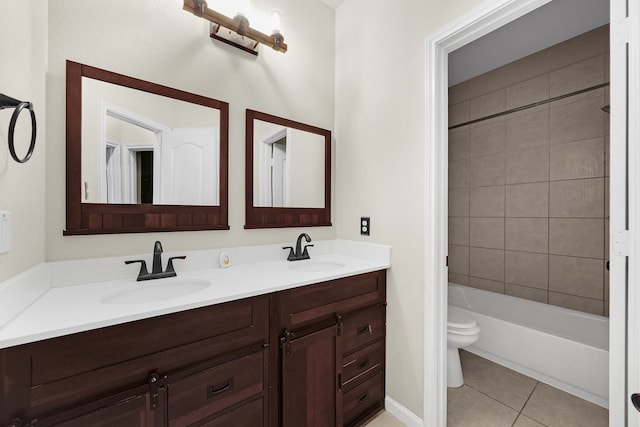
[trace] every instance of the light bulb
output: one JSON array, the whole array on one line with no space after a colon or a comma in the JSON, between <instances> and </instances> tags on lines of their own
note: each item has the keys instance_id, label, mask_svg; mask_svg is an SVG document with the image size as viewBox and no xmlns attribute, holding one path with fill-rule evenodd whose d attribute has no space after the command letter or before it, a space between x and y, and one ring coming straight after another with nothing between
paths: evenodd
<instances>
[{"instance_id":1,"label":"light bulb","mask_svg":"<svg viewBox=\"0 0 640 427\"><path fill-rule=\"evenodd\" d=\"M282 23L281 12L275 9L270 11L270 20L271 32L272 34L277 33L282 33Z\"/></svg>"}]
</instances>

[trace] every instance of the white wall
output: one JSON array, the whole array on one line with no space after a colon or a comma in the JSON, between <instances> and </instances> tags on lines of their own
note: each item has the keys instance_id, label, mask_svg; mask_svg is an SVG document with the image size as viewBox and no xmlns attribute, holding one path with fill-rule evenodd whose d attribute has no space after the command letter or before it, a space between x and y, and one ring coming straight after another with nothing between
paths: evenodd
<instances>
[{"instance_id":1,"label":"white wall","mask_svg":"<svg viewBox=\"0 0 640 427\"><path fill-rule=\"evenodd\" d=\"M315 0L253 0L252 5L265 11L275 7L283 11L284 34L290 50L283 54L261 46L258 58L210 39L208 23L182 10L183 0L109 0L63 0L49 3L49 54L47 82L48 139L47 166L47 209L46 236L47 260L54 260L144 253L151 252L153 240L161 239L165 249L171 251L293 241L301 229L244 230L245 108L249 108L328 129L334 127L334 10ZM133 234L62 237L65 224L65 59L75 61L225 101L230 103L229 160L229 215L231 230L151 234ZM315 239L333 239L335 232L333 227L305 229Z\"/></svg>"},{"instance_id":2,"label":"white wall","mask_svg":"<svg viewBox=\"0 0 640 427\"><path fill-rule=\"evenodd\" d=\"M48 2L44 0L24 1L10 0L0 2L0 14L2 21L0 28L0 56L2 63L0 67L0 93L25 101L33 102L37 121L37 137L35 151L30 161L20 165L11 159L8 148L8 128L13 109L0 110L0 209L12 212L12 249L9 253L0 255L0 282L45 260L44 228L45 214L44 206L45 194L45 161L47 149L46 138L45 91L47 17ZM17 155L22 157L26 154L30 139L30 117L27 110L23 110L18 120L15 137Z\"/></svg>"},{"instance_id":3,"label":"white wall","mask_svg":"<svg viewBox=\"0 0 640 427\"><path fill-rule=\"evenodd\" d=\"M438 0L346 0L336 11L336 150L337 164L336 231L339 238L386 243L392 246L392 268L388 274L387 341L387 394L418 416L422 416L423 396L423 318L424 252L425 102L425 37L480 4L482 0L459 0L451 3ZM365 238L359 236L359 216L371 216L371 237Z\"/></svg>"}]
</instances>

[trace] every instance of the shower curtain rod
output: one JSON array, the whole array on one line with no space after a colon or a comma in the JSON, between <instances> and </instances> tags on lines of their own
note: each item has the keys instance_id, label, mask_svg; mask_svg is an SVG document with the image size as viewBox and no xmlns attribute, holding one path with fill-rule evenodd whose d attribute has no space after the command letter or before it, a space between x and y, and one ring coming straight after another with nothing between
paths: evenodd
<instances>
[{"instance_id":1,"label":"shower curtain rod","mask_svg":"<svg viewBox=\"0 0 640 427\"><path fill-rule=\"evenodd\" d=\"M523 106L514 108L503 112L497 113L448 127L448 130L450 130L487 120L499 117L516 112L517 112L532 108L566 98L588 92L609 86L611 84L607 82L569 93L533 103Z\"/></svg>"}]
</instances>

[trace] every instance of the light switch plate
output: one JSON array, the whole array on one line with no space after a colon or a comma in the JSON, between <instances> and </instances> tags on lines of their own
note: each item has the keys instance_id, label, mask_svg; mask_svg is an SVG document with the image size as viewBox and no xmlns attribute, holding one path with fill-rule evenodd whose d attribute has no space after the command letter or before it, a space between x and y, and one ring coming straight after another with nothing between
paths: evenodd
<instances>
[{"instance_id":1,"label":"light switch plate","mask_svg":"<svg viewBox=\"0 0 640 427\"><path fill-rule=\"evenodd\" d=\"M11 249L11 213L7 211L0 211L0 254L8 253Z\"/></svg>"}]
</instances>

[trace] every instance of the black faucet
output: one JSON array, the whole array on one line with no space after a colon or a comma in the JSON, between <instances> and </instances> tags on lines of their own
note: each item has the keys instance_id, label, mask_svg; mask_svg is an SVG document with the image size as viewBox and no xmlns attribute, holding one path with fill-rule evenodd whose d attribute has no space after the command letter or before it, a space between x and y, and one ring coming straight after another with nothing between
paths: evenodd
<instances>
[{"instance_id":1,"label":"black faucet","mask_svg":"<svg viewBox=\"0 0 640 427\"><path fill-rule=\"evenodd\" d=\"M156 241L154 245L152 268L152 273L148 272L145 260L129 260L125 261L125 264L137 263L141 263L141 267L136 281L152 280L155 279L173 277L177 276L173 266L173 259L186 259L186 256L178 256L169 258L166 270L162 272L162 262L161 257L163 250L162 245L160 241Z\"/></svg>"},{"instance_id":2,"label":"black faucet","mask_svg":"<svg viewBox=\"0 0 640 427\"><path fill-rule=\"evenodd\" d=\"M309 235L305 233L301 233L297 239L296 245L295 252L293 247L289 246L283 248L284 250L289 249L290 251L287 260L290 261L294 261L310 259L310 255L308 253L307 248L315 246L313 244L305 245L303 250L302 247L302 239L304 238L308 244L311 240Z\"/></svg>"}]
</instances>

